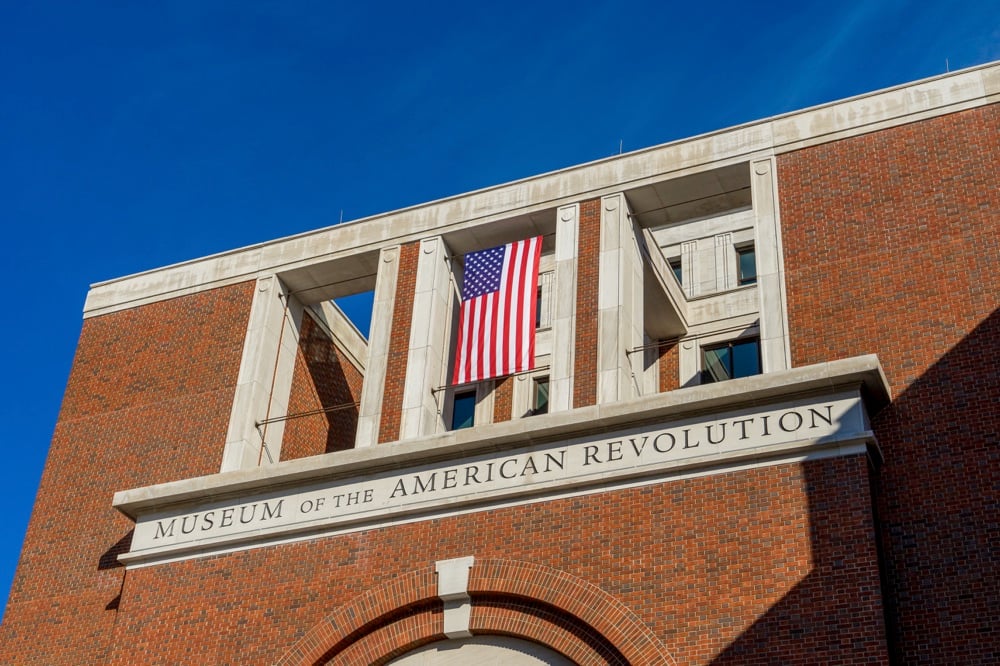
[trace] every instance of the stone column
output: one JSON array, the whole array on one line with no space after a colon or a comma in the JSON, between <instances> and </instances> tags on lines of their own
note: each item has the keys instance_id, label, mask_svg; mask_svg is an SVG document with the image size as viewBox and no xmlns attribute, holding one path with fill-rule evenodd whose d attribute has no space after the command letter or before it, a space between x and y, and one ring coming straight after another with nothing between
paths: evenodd
<instances>
[{"instance_id":1,"label":"stone column","mask_svg":"<svg viewBox=\"0 0 1000 666\"><path fill-rule=\"evenodd\" d=\"M296 355L303 308L294 296L289 296L276 275L258 279L246 334L221 467L222 472L278 463L284 428L284 422L275 422L257 427L258 423L286 415Z\"/></svg>"},{"instance_id":2,"label":"stone column","mask_svg":"<svg viewBox=\"0 0 1000 666\"><path fill-rule=\"evenodd\" d=\"M579 203L558 208L554 258L553 306L551 310L552 347L550 359L550 381L549 412L568 411L573 405L573 381L574 363L577 272L579 218Z\"/></svg>"},{"instance_id":3,"label":"stone column","mask_svg":"<svg viewBox=\"0 0 1000 666\"><path fill-rule=\"evenodd\" d=\"M791 361L780 220L777 195L777 177L773 158L764 158L751 163L751 189L756 231L755 242L758 293L760 300L760 329L762 372L770 372L791 368Z\"/></svg>"},{"instance_id":4,"label":"stone column","mask_svg":"<svg viewBox=\"0 0 1000 666\"><path fill-rule=\"evenodd\" d=\"M599 404L636 397L641 394L642 356L640 352L634 362L626 351L642 347L644 339L643 310L643 261L633 221L628 214L627 203L622 193L603 197L601 201L600 258L598 307L598 357L597 400Z\"/></svg>"},{"instance_id":5,"label":"stone column","mask_svg":"<svg viewBox=\"0 0 1000 666\"><path fill-rule=\"evenodd\" d=\"M386 375L389 345L392 334L392 323L398 273L400 246L393 246L382 250L379 257L368 345L368 359L359 408L358 426L355 444L356 448L372 446L378 443L378 433L382 410L383 392Z\"/></svg>"},{"instance_id":6,"label":"stone column","mask_svg":"<svg viewBox=\"0 0 1000 666\"><path fill-rule=\"evenodd\" d=\"M405 383L402 404L400 439L409 439L442 431L444 427L433 390L446 384L448 360L450 356L452 303L456 297L452 281L451 256L443 240L439 236L421 240L417 266L415 290L410 330Z\"/></svg>"}]
</instances>

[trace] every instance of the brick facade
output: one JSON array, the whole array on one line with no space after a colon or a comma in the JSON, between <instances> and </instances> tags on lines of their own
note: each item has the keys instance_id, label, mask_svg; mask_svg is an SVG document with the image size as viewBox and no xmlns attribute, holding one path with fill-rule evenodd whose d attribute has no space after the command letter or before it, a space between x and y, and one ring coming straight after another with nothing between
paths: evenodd
<instances>
[{"instance_id":1,"label":"brick facade","mask_svg":"<svg viewBox=\"0 0 1000 666\"><path fill-rule=\"evenodd\" d=\"M548 638L577 650L617 651L630 656L630 663L659 663L634 656L664 652L677 663L814 663L814 650L837 650L844 664L871 664L883 631L876 557L873 544L867 461L859 457L775 466L434 520L131 570L121 585L121 599L100 635L109 651L104 658L79 647L42 663L132 664L140 654L144 664L207 663L274 663L296 649L304 635L317 631L331 639L322 645L326 659L337 645L356 651L357 630L345 631L352 640L335 642L327 617L341 606L364 608L367 600L380 605L370 613L386 622L432 623L441 606L433 590L433 561L476 553L469 587L479 624L514 622L530 626L523 635ZM426 641L426 630L376 636L383 649L410 648ZM597 633L582 642L559 636L568 625ZM63 603L81 605L80 612L97 613L82 592ZM523 563L519 572L490 565L491 559ZM538 617L538 598L560 613ZM555 526L559 538L540 538L542 526ZM637 633L656 637L633 645L627 637ZM534 615L521 607L534 598ZM591 602L606 595L615 602Z\"/></svg>"},{"instance_id":2,"label":"brick facade","mask_svg":"<svg viewBox=\"0 0 1000 666\"><path fill-rule=\"evenodd\" d=\"M573 397L572 404L574 408L595 404L597 397L597 359L596 352L598 340L598 297L600 258L601 199L592 199L580 202L577 273L575 344Z\"/></svg>"},{"instance_id":3,"label":"brick facade","mask_svg":"<svg viewBox=\"0 0 1000 666\"><path fill-rule=\"evenodd\" d=\"M219 471L254 286L251 282L177 298L85 320L0 634L0 664L106 664L122 600L127 596L125 571L115 558L129 547L132 524L110 506L113 490L142 484L166 482Z\"/></svg>"},{"instance_id":4,"label":"brick facade","mask_svg":"<svg viewBox=\"0 0 1000 666\"><path fill-rule=\"evenodd\" d=\"M658 365L659 391L664 392L680 388L679 375L679 357L678 340L664 340L659 342L657 361Z\"/></svg>"},{"instance_id":5,"label":"brick facade","mask_svg":"<svg viewBox=\"0 0 1000 666\"><path fill-rule=\"evenodd\" d=\"M514 379L511 377L505 377L496 380L496 386L494 392L494 399L493 422L499 422L511 420L513 411L513 389Z\"/></svg>"},{"instance_id":6,"label":"brick facade","mask_svg":"<svg viewBox=\"0 0 1000 666\"><path fill-rule=\"evenodd\" d=\"M996 663L1000 630L991 617L1000 603L1000 582L996 561L1000 524L995 500L1000 479L996 454L1000 424L1000 313L1000 275L996 266L1000 251L1000 109L995 104L780 156L778 163L793 359L796 366L877 351L893 390L893 402L874 423L885 456L879 503L889 597L895 600L896 619L890 627L895 653L902 663Z\"/></svg>"},{"instance_id":7,"label":"brick facade","mask_svg":"<svg viewBox=\"0 0 1000 666\"><path fill-rule=\"evenodd\" d=\"M778 375L677 391L682 354L697 354L698 334L658 344L659 395L596 407L601 200L592 188L580 197L577 290L564 304L575 313L572 407L590 409L521 419L513 412L514 378L495 381L491 430L423 436L399 445L352 451L363 377L309 313L303 315L289 399L286 421L281 456L289 465L219 474L256 285L252 280L86 318L0 636L0 664L379 664L443 637L445 611L435 567L442 561L473 556L467 587L471 633L514 636L544 644L582 664L812 664L993 663L1000 659L993 609L1000 605L996 558L1000 378L1000 280L994 266L1000 254L1000 109L989 105L777 154L777 180L792 361L796 368L877 353L891 388L891 401L872 421L883 463L860 416L862 434L832 430L790 454L755 440L727 463L709 434L703 461L627 477L600 471L600 479L507 495L336 524L337 533L297 532L270 543L240 541L207 556L203 550L124 569L116 557L133 549L133 523L112 508L113 492L211 475L228 483L211 501L243 491L280 492L302 479L278 476L284 469L315 485L452 461L451 452L479 460L514 446L563 446L563 436L631 432L676 413L696 419L718 408L735 414L779 401L808 400L824 389L843 397L845 384L775 393ZM420 243L411 234L400 248L377 441L399 440Z\"/></svg>"}]
</instances>

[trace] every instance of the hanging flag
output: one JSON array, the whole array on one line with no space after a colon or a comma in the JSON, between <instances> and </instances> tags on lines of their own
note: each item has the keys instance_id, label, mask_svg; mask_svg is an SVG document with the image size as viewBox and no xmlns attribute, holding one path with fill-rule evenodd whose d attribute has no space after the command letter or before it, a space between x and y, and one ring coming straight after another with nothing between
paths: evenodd
<instances>
[{"instance_id":1,"label":"hanging flag","mask_svg":"<svg viewBox=\"0 0 1000 666\"><path fill-rule=\"evenodd\" d=\"M532 369L534 365L534 339L537 302L536 297L542 237L538 236L498 247L466 254L453 384L472 382Z\"/></svg>"}]
</instances>

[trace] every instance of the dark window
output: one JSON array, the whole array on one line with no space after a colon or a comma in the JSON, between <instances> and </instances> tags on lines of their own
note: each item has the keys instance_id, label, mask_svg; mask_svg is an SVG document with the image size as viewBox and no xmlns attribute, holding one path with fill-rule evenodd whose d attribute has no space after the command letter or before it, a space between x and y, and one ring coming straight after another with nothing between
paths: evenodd
<instances>
[{"instance_id":1,"label":"dark window","mask_svg":"<svg viewBox=\"0 0 1000 666\"><path fill-rule=\"evenodd\" d=\"M536 329L542 326L542 286L538 285L536 292L536 300L535 304L536 308L535 325L534 323Z\"/></svg>"},{"instance_id":2,"label":"dark window","mask_svg":"<svg viewBox=\"0 0 1000 666\"><path fill-rule=\"evenodd\" d=\"M735 340L719 345L703 348L701 383L706 384L736 378L760 374L761 370L759 339L753 338L744 340Z\"/></svg>"},{"instance_id":3,"label":"dark window","mask_svg":"<svg viewBox=\"0 0 1000 666\"><path fill-rule=\"evenodd\" d=\"M670 260L668 263L673 272L678 283L683 285L682 272L682 263L680 259Z\"/></svg>"},{"instance_id":4,"label":"dark window","mask_svg":"<svg viewBox=\"0 0 1000 666\"><path fill-rule=\"evenodd\" d=\"M531 413L534 415L539 414L545 414L548 412L549 394L549 377L542 377L536 378L533 383L532 409Z\"/></svg>"},{"instance_id":5,"label":"dark window","mask_svg":"<svg viewBox=\"0 0 1000 666\"><path fill-rule=\"evenodd\" d=\"M456 393L453 400L452 420L451 429L455 430L472 427L474 423L476 400L476 390L471 390Z\"/></svg>"},{"instance_id":6,"label":"dark window","mask_svg":"<svg viewBox=\"0 0 1000 666\"><path fill-rule=\"evenodd\" d=\"M738 285L755 284L757 281L757 275L755 257L755 248L752 246L741 248L737 248L738 268Z\"/></svg>"}]
</instances>

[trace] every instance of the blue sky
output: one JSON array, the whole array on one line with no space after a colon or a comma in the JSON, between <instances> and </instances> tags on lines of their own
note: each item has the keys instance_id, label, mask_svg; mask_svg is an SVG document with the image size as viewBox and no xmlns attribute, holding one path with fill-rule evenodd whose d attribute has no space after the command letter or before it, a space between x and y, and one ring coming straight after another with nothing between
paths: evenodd
<instances>
[{"instance_id":1,"label":"blue sky","mask_svg":"<svg viewBox=\"0 0 1000 666\"><path fill-rule=\"evenodd\" d=\"M348 220L584 162L628 151L942 73L1000 58L1000 16L994 2L673 3L659 2L351 3L345 2L5 2L0 7L0 217L10 243L5 264L11 297L3 309L0 352L9 377L0 390L6 461L0 468L3 508L0 524L0 601L6 601L81 326L81 312L88 284ZM99 456L99 442L81 442Z\"/></svg>"}]
</instances>

